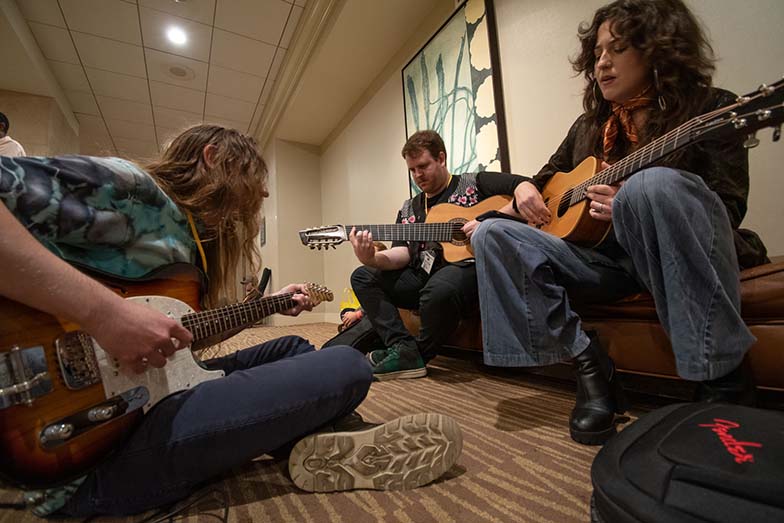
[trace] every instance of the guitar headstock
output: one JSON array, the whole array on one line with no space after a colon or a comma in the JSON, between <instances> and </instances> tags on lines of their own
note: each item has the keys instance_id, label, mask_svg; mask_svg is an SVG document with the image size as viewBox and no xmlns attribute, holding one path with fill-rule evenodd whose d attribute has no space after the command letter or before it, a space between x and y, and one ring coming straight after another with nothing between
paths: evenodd
<instances>
[{"instance_id":1,"label":"guitar headstock","mask_svg":"<svg viewBox=\"0 0 784 523\"><path fill-rule=\"evenodd\" d=\"M345 226L341 225L326 226L306 229L299 231L299 235L303 245L310 247L312 249L319 249L333 247L343 242L348 240L348 235Z\"/></svg>"},{"instance_id":2,"label":"guitar headstock","mask_svg":"<svg viewBox=\"0 0 784 523\"><path fill-rule=\"evenodd\" d=\"M784 119L784 78L770 85L763 84L754 92L738 97L736 103L700 117L686 124L693 139L721 139L741 135L748 135L743 145L749 148L759 145L759 140L754 136L757 130L768 127L774 127L773 141L778 141L780 137L780 128Z\"/></svg>"},{"instance_id":3,"label":"guitar headstock","mask_svg":"<svg viewBox=\"0 0 784 523\"><path fill-rule=\"evenodd\" d=\"M315 307L322 302L331 302L334 298L333 292L324 286L315 283L307 282L306 284L307 293Z\"/></svg>"}]
</instances>

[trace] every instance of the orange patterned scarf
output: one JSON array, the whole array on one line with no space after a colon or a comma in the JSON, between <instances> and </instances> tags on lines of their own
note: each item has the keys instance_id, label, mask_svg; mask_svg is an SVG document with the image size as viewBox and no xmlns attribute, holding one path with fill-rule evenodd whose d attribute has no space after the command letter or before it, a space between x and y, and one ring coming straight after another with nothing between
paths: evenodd
<instances>
[{"instance_id":1,"label":"orange patterned scarf","mask_svg":"<svg viewBox=\"0 0 784 523\"><path fill-rule=\"evenodd\" d=\"M611 102L612 115L605 123L602 130L603 138L603 154L606 161L615 144L621 128L634 150L639 143L639 132L634 122L633 114L636 110L650 106L654 103L655 99L646 95L651 88L649 85L643 92L624 103L619 103Z\"/></svg>"}]
</instances>

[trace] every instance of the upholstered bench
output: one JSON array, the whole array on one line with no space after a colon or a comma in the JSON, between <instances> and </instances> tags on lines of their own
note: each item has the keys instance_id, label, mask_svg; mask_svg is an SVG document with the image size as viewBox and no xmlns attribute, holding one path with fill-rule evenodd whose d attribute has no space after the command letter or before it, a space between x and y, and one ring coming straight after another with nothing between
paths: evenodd
<instances>
[{"instance_id":1,"label":"upholstered bench","mask_svg":"<svg viewBox=\"0 0 784 523\"><path fill-rule=\"evenodd\" d=\"M598 332L603 345L610 353L619 369L625 372L656 377L677 378L674 358L667 336L658 321L652 297L646 293L631 296L612 304L587 306L573 305L582 318L586 329L593 329ZM757 386L784 392L784 258L780 257L772 263L741 271L742 316L758 341L750 350L750 361ZM482 350L481 323L478 314L463 321L445 346L462 349ZM401 310L401 315L408 329L413 333L419 332L419 318L413 311Z\"/></svg>"}]
</instances>

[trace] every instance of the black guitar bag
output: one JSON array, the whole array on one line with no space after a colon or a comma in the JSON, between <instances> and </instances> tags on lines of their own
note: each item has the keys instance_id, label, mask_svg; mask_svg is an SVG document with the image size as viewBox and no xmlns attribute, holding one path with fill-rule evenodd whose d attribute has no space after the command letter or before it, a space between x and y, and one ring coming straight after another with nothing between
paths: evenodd
<instances>
[{"instance_id":1,"label":"black guitar bag","mask_svg":"<svg viewBox=\"0 0 784 523\"><path fill-rule=\"evenodd\" d=\"M591 473L594 491L591 503L591 520L595 523L657 522L678 523L718 522L765 523L784 523L784 413L724 404L695 403L671 405L646 414L612 438L596 456Z\"/></svg>"},{"instance_id":2,"label":"black guitar bag","mask_svg":"<svg viewBox=\"0 0 784 523\"><path fill-rule=\"evenodd\" d=\"M345 345L351 346L363 353L368 353L374 350L386 348L366 314L361 319L344 330L323 344L322 348L327 348L332 346Z\"/></svg>"}]
</instances>

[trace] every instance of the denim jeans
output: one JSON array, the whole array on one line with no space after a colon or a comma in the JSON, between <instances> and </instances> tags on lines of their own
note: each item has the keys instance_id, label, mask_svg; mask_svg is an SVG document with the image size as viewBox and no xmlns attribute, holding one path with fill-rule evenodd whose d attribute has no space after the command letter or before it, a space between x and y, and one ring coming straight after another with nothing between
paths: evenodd
<instances>
[{"instance_id":1,"label":"denim jeans","mask_svg":"<svg viewBox=\"0 0 784 523\"><path fill-rule=\"evenodd\" d=\"M738 268L729 219L722 202L697 175L665 168L650 168L631 176L616 195L613 205L613 227L617 244L595 249L579 247L529 226L509 220L497 219L484 221L471 238L476 256L485 363L497 366L540 366L570 359L585 349L589 343L577 314L570 308L570 299L585 302L611 302L645 287L653 296L658 316L671 341L680 377L698 381L718 378L735 369L755 340L741 318Z\"/></svg>"},{"instance_id":2,"label":"denim jeans","mask_svg":"<svg viewBox=\"0 0 784 523\"><path fill-rule=\"evenodd\" d=\"M208 367L225 369L226 377L202 383L192 389L175 394L159 403L150 410L122 448L92 471L63 509L66 514L83 517L99 514L123 515L137 513L184 498L201 485L261 455L272 451L304 436L335 419L351 413L366 397L372 378L372 370L363 355L350 347L336 347L317 352L308 341L296 336L287 336L208 362Z\"/></svg>"},{"instance_id":3,"label":"denim jeans","mask_svg":"<svg viewBox=\"0 0 784 523\"><path fill-rule=\"evenodd\" d=\"M461 318L477 309L478 301L475 264L459 265L447 264L431 275L419 268L408 268L391 271L383 271L363 266L356 269L351 278L352 286L363 309L381 338L385 346L389 347L401 341L409 341L412 346L416 344L425 360L432 359L441 345L456 329ZM400 317L397 307L420 311L421 328L416 341L407 330Z\"/></svg>"}]
</instances>

